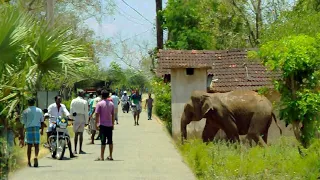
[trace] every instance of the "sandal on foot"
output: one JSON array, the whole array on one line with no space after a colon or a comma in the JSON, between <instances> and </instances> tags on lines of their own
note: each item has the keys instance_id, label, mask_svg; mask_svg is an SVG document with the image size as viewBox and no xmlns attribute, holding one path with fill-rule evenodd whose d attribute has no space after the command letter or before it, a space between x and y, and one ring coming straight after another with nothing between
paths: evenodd
<instances>
[{"instance_id":1,"label":"sandal on foot","mask_svg":"<svg viewBox=\"0 0 320 180\"><path fill-rule=\"evenodd\" d=\"M38 159L36 158L34 158L34 167L38 167Z\"/></svg>"},{"instance_id":2,"label":"sandal on foot","mask_svg":"<svg viewBox=\"0 0 320 180\"><path fill-rule=\"evenodd\" d=\"M98 158L93 161L104 161L104 159L101 159L99 156Z\"/></svg>"},{"instance_id":3,"label":"sandal on foot","mask_svg":"<svg viewBox=\"0 0 320 180\"><path fill-rule=\"evenodd\" d=\"M107 157L106 160L113 161L113 158L109 157Z\"/></svg>"}]
</instances>

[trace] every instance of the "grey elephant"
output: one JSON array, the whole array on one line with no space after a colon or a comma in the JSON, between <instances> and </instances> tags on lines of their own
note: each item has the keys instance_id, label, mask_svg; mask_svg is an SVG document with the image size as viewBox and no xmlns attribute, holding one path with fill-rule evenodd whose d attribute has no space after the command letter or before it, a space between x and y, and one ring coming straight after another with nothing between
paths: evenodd
<instances>
[{"instance_id":1,"label":"grey elephant","mask_svg":"<svg viewBox=\"0 0 320 180\"><path fill-rule=\"evenodd\" d=\"M265 96L261 95L254 91L242 90L238 90L225 93L208 93L201 91L196 91L192 92L191 99L185 104L183 113L181 119L181 126L182 140L187 138L187 133L186 126L192 121L199 121L203 118L206 118L206 124L202 134L202 138L204 142L212 141L220 128L227 134L227 139L233 142L238 141L239 143L239 135L247 135L246 138L252 146L252 140L265 147L267 143L268 131L273 118L282 135L282 131L278 124L274 114L272 104Z\"/></svg>"}]
</instances>

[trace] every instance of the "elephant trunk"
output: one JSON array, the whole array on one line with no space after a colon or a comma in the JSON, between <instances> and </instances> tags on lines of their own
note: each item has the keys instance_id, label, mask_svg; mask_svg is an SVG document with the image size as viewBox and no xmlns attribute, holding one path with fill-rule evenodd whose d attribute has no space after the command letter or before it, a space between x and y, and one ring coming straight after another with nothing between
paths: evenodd
<instances>
[{"instance_id":1,"label":"elephant trunk","mask_svg":"<svg viewBox=\"0 0 320 180\"><path fill-rule=\"evenodd\" d=\"M181 119L181 139L183 144L183 140L186 139L187 139L187 126L190 122L186 116L185 113L183 113Z\"/></svg>"}]
</instances>

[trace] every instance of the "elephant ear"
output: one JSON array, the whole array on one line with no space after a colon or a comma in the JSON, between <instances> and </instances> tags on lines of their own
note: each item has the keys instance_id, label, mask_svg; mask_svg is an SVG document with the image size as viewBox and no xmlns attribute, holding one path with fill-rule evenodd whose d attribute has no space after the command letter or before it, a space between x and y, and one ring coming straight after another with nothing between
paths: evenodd
<instances>
[{"instance_id":1,"label":"elephant ear","mask_svg":"<svg viewBox=\"0 0 320 180\"><path fill-rule=\"evenodd\" d=\"M214 105L212 97L211 97L208 95L202 95L201 99L200 100L200 104L202 104L201 111L202 116L205 117L207 113L211 110L215 111L214 110L217 108Z\"/></svg>"},{"instance_id":2,"label":"elephant ear","mask_svg":"<svg viewBox=\"0 0 320 180\"><path fill-rule=\"evenodd\" d=\"M204 114L202 110L203 103L207 98L204 97L208 96L205 92L201 91L193 91L191 95L191 102L193 106L193 114L194 112L195 119L200 120L203 118L204 118Z\"/></svg>"}]
</instances>

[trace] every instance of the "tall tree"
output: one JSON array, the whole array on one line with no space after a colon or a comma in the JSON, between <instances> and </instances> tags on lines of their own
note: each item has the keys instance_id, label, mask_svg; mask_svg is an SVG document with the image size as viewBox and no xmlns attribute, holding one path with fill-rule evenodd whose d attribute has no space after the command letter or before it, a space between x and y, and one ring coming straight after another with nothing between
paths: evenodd
<instances>
[{"instance_id":1,"label":"tall tree","mask_svg":"<svg viewBox=\"0 0 320 180\"><path fill-rule=\"evenodd\" d=\"M239 14L235 11L232 5L226 1L200 0L190 0L186 1L176 0L169 0L167 5L163 13L164 17L164 26L168 31L168 40L166 44L167 47L175 49L222 49L231 48L246 47L246 31L244 31L244 22L242 18L239 18Z\"/></svg>"}]
</instances>

